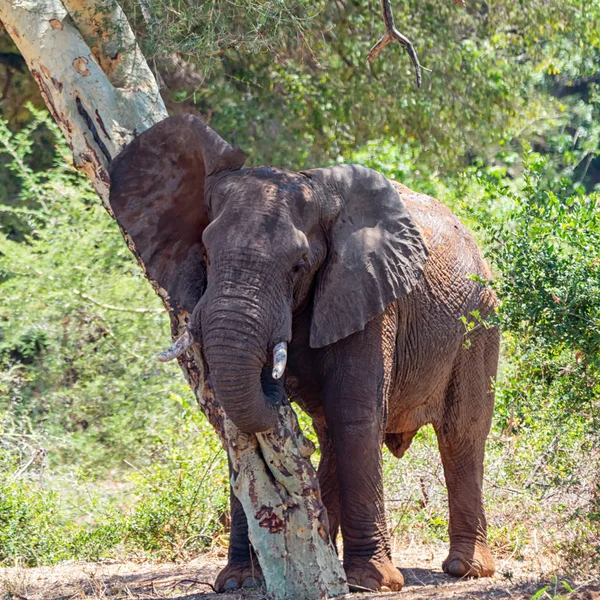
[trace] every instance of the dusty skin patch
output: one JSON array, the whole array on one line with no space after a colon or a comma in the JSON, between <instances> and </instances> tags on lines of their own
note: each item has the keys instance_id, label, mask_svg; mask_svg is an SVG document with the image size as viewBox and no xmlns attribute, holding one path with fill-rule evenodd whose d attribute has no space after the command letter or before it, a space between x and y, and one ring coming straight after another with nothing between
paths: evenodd
<instances>
[{"instance_id":1,"label":"dusty skin patch","mask_svg":"<svg viewBox=\"0 0 600 600\"><path fill-rule=\"evenodd\" d=\"M267 599L263 590L228 594L215 594L211 587L219 570L226 564L223 559L204 555L186 564L159 564L127 562L82 563L78 562L66 563L53 567L0 569L0 597L22 600L55 600L74 599L113 600L131 598L139 600L224 600ZM547 585L551 585L550 598L555 594L551 572L537 561L527 562L508 560L498 560L498 573L493 579L457 580L443 574L440 567L446 549L440 546L416 546L394 556L394 562L400 566L406 581L403 591L399 593L380 593L352 594L341 598L356 600L424 600L428 599L477 600L494 599L529 600L536 591ZM568 595L560 585L560 580L565 578L559 575L557 592L572 600L600 600L600 578L579 584L567 579L577 592Z\"/></svg>"}]
</instances>

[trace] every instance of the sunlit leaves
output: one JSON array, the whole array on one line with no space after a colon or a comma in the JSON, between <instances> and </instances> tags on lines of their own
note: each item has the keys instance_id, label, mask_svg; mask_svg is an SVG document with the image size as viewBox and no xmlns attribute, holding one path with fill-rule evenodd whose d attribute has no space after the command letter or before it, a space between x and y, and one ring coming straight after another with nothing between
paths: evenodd
<instances>
[{"instance_id":1,"label":"sunlit leaves","mask_svg":"<svg viewBox=\"0 0 600 600\"><path fill-rule=\"evenodd\" d=\"M600 199L596 196L569 195L564 189L548 187L546 171L548 161L533 152L526 157L522 189L515 191L498 183L487 181L488 202L493 203L496 198L503 197L503 209L495 212L479 211L480 228L488 243L488 254L497 271L497 279L494 285L500 298L500 322L507 336L512 365L505 376L506 386L499 388L502 410L522 411L538 419L544 418L572 423L583 417L593 432L600 414Z\"/></svg>"}]
</instances>

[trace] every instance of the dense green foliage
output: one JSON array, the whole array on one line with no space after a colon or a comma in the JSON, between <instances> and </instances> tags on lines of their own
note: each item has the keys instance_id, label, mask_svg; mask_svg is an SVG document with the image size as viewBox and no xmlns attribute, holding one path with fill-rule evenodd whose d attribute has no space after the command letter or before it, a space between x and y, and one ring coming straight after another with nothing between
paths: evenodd
<instances>
[{"instance_id":1,"label":"dense green foliage","mask_svg":"<svg viewBox=\"0 0 600 600\"><path fill-rule=\"evenodd\" d=\"M500 322L510 348L519 356L519 365L527 369L509 385L505 384L500 393L500 405L503 412L510 410L513 418L515 409L522 414L512 426L519 427L544 414L558 425L578 423L592 434L599 431L600 367L600 202L596 195L569 195L567 182L560 182L554 192L545 180L547 161L536 155L530 155L526 159L522 190L517 194L497 183L486 183L489 200L503 199L504 209L498 214L480 212L480 225L488 242L488 253L500 274L494 285L501 299Z\"/></svg>"},{"instance_id":2,"label":"dense green foliage","mask_svg":"<svg viewBox=\"0 0 600 600\"><path fill-rule=\"evenodd\" d=\"M24 161L27 150L27 130L15 137L2 125L0 139L14 150L12 169L22 182L20 200L22 205L38 205L30 209L4 209L25 218L30 232L24 242L1 238L0 274L5 302L0 308L0 358L5 366L18 365L14 370L6 370L2 387L14 408L14 419L20 421L26 416L43 422L47 435L70 434L68 446L61 448L61 461L72 461L76 455L83 465L103 464L109 469L115 461L130 458L141 438L152 437L162 416L154 408L162 404L165 384L176 370L163 368L142 358L153 352L157 339L164 339L165 322L158 304L118 233L109 223L95 196L68 165L64 147L57 154L57 166L46 172L34 172ZM90 446L90 440L97 440L114 457L112 461L94 445ZM103 304L115 304L124 310L103 309ZM47 119L38 114L37 125L44 118L45 127L54 127ZM118 406L129 407L115 420ZM172 416L172 411L164 415L165 420ZM106 361L111 356L120 359Z\"/></svg>"},{"instance_id":3,"label":"dense green foliage","mask_svg":"<svg viewBox=\"0 0 600 600\"><path fill-rule=\"evenodd\" d=\"M224 136L250 150L252 161L299 167L347 161L360 162L444 201L474 229L494 269L501 308L494 318L504 330L494 429L488 452L487 498L492 542L497 553L527 558L530 530L545 531L544 552L567 558L570 568L600 568L600 237L600 201L594 191L600 179L600 98L599 93L600 3L570 0L545 2L472 1L464 11L450 2L395 2L397 27L414 40L426 68L423 90L416 90L410 61L399 47L389 46L369 68L364 57L383 29L377 5L366 0L228 3L152 1L141 12L137 3L124 3L148 52L168 83L167 99L171 110L199 110ZM223 454L206 421L198 414L178 368L156 363L152 357L169 343L168 320L114 225L82 178L75 173L53 124L37 109L23 110L21 98L9 94L1 106L6 120L0 121L0 318L0 564L33 564L127 554L178 560L220 543L226 531L227 476ZM431 430L423 430L402 462L386 456L385 468L391 527L399 537L417 532L426 540L446 540L447 519L440 464ZM473 314L465 329L487 326ZM17 95L27 87L16 77L12 90Z\"/></svg>"},{"instance_id":4,"label":"dense green foliage","mask_svg":"<svg viewBox=\"0 0 600 600\"><path fill-rule=\"evenodd\" d=\"M65 148L59 143L55 164L46 171L33 171L29 162L30 130L38 126L56 134L55 126L46 115L35 111L31 126L15 136L0 122L0 141L11 154L10 168L21 183L19 207L2 206L5 212L24 221L21 225L30 232L23 241L0 236L0 285L3 302L0 306L0 460L9 479L0 485L0 561L20 559L26 562L54 561L75 556L98 557L121 544L168 559L183 555L191 549L207 547L226 507L227 487L222 454L209 426L185 398L189 393L177 368L152 360L158 349L169 344L168 324L161 305L133 260L120 234L85 181L69 165ZM124 493L114 501L135 503L137 508L124 516L115 506L103 504L94 489L94 479L108 480L126 464L131 470L126 482L116 486ZM87 527L85 515L94 514L95 528ZM27 471L17 475L31 457L36 457Z\"/></svg>"},{"instance_id":5,"label":"dense green foliage","mask_svg":"<svg viewBox=\"0 0 600 600\"><path fill-rule=\"evenodd\" d=\"M383 32L379 3L368 0L300 0L290 3L241 1L216 11L213 2L155 0L147 2L155 22L144 18L138 9L128 10L147 54L164 63L174 100L209 117L216 129L251 152L255 162L288 166L312 166L348 157L367 141L393 136L403 144L409 143L421 167L437 172L449 170L466 158L488 153L496 145L513 146L539 132L544 136L543 143L563 154L568 147L570 161L565 166L584 174L576 166L594 157L597 150L596 102L593 91L600 38L598 28L598 1L567 0L563 2L494 0L472 0L463 10L449 0L436 2L411 0L393 3L397 28L414 42L426 71L421 91L415 87L412 66L403 48L392 44L370 65L365 61L370 48ZM190 65L187 73L171 63L173 49ZM584 93L573 98L569 91L586 81ZM561 95L561 101L549 101L546 89ZM507 127L516 116L523 131ZM207 78L189 76L195 69Z\"/></svg>"}]
</instances>

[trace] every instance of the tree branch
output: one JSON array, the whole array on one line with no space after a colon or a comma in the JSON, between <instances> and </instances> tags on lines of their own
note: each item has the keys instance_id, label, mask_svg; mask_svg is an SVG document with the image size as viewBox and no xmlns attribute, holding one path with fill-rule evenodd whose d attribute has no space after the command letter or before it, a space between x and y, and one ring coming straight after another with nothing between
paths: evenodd
<instances>
[{"instance_id":1,"label":"tree branch","mask_svg":"<svg viewBox=\"0 0 600 600\"><path fill-rule=\"evenodd\" d=\"M126 312L142 314L157 314L164 313L164 309L136 308L120 307L112 305L102 303L98 301L86 294L74 289L72 294L79 296L83 299L88 301L102 308L109 310L121 312Z\"/></svg>"},{"instance_id":2,"label":"tree branch","mask_svg":"<svg viewBox=\"0 0 600 600\"><path fill-rule=\"evenodd\" d=\"M395 40L405 47L415 68L417 88L421 86L421 67L417 53L411 41L397 30L395 26L390 0L382 0L382 4L383 16L386 29L384 36L372 47L367 58L367 62L372 62L386 46ZM452 0L461 7L465 7L465 0Z\"/></svg>"},{"instance_id":3,"label":"tree branch","mask_svg":"<svg viewBox=\"0 0 600 600\"><path fill-rule=\"evenodd\" d=\"M395 40L405 47L415 68L416 76L416 84L420 89L421 83L421 68L415 48L408 38L399 32L395 27L393 15L391 8L390 0L382 0L382 5L383 15L386 31L384 35L371 49L367 58L368 62L372 62L387 45Z\"/></svg>"}]
</instances>

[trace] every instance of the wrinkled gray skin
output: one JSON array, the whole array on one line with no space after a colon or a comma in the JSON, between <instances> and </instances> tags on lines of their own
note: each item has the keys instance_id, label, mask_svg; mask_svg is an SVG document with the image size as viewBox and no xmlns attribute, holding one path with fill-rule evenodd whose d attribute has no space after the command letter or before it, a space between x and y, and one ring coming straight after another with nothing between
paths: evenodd
<instances>
[{"instance_id":1,"label":"wrinkled gray skin","mask_svg":"<svg viewBox=\"0 0 600 600\"><path fill-rule=\"evenodd\" d=\"M129 230L149 271L184 309L193 310L189 326L194 339L201 344L219 402L241 431L260 432L274 425L276 405L287 395L312 417L322 452L318 476L334 540L341 528L344 544L344 565L350 586L400 589L404 579L392 562L384 509L381 452L383 442L400 458L421 426L432 422L437 435L449 494L451 544L443 569L454 575L490 576L495 565L486 543L486 524L482 501L483 456L493 409L492 383L498 360L498 330L477 326L466 339L462 317L477 309L484 318L496 306L493 293L469 276L491 277L470 234L451 212L434 199L389 182L373 171L353 165L295 173L269 168L242 169L243 157L193 116L172 117L140 136L117 160L112 169L111 204L120 223ZM247 524L239 502L231 495L232 525L228 565L217 578L220 591L250 584L260 575L248 541ZM289 357L284 382L270 378L272 346L282 341L289 341Z\"/></svg>"}]
</instances>

